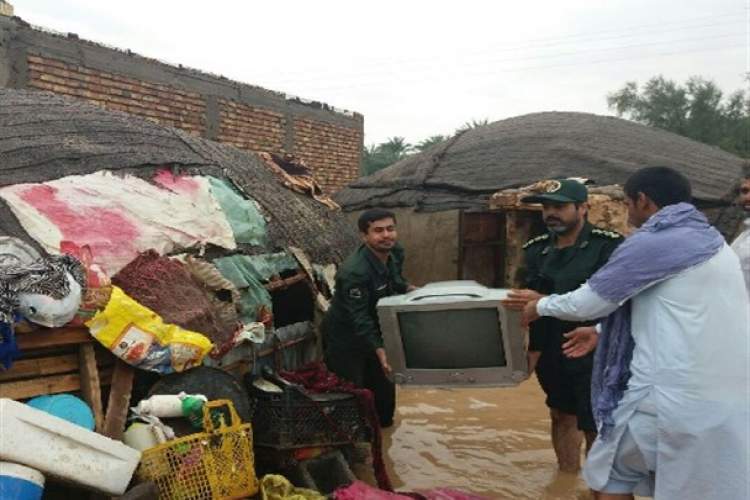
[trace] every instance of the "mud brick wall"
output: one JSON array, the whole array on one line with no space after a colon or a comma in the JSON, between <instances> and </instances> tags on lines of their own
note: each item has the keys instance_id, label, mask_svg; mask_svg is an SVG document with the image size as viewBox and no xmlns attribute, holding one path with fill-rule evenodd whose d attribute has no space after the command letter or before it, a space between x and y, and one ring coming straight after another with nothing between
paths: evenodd
<instances>
[{"instance_id":1,"label":"mud brick wall","mask_svg":"<svg viewBox=\"0 0 750 500\"><path fill-rule=\"evenodd\" d=\"M359 177L363 140L363 118L361 114L339 110L322 103L310 102L281 93L194 70L161 62L118 49L79 39L76 35L54 33L32 27L20 19L0 16L0 86L48 91L90 101L111 110L125 112L181 129L193 134L248 150L294 154L311 166L326 193L333 193Z\"/></svg>"},{"instance_id":2,"label":"mud brick wall","mask_svg":"<svg viewBox=\"0 0 750 500\"><path fill-rule=\"evenodd\" d=\"M34 88L85 99L111 110L123 111L185 130L196 135L202 135L205 130L205 115L206 103L200 94L165 85L152 83L112 73L100 71L37 55L29 54L27 58L28 70L28 86Z\"/></svg>"},{"instance_id":3,"label":"mud brick wall","mask_svg":"<svg viewBox=\"0 0 750 500\"><path fill-rule=\"evenodd\" d=\"M219 99L220 112L219 131L217 140L221 142L231 144L239 148L257 151L284 152L285 123L284 114L257 107L247 105L224 99Z\"/></svg>"},{"instance_id":4,"label":"mud brick wall","mask_svg":"<svg viewBox=\"0 0 750 500\"><path fill-rule=\"evenodd\" d=\"M357 130L328 124L307 119L295 119L294 124L296 151L299 156L306 159L308 165L312 167L321 185L326 192L333 192L356 179L351 170L348 166L359 163L361 155L360 145L363 139L361 132Z\"/></svg>"}]
</instances>

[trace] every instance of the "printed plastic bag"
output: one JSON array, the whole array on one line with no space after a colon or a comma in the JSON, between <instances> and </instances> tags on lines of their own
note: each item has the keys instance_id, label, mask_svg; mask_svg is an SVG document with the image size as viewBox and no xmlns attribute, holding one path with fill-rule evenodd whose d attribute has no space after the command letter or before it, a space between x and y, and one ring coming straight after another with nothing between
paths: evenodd
<instances>
[{"instance_id":1,"label":"printed plastic bag","mask_svg":"<svg viewBox=\"0 0 750 500\"><path fill-rule=\"evenodd\" d=\"M61 253L71 255L81 262L85 273L87 286L76 315L69 324L76 326L81 326L86 321L92 318L97 311L104 308L108 302L112 288L110 280L98 264L93 263L93 256L89 245L84 245L80 246L73 242L69 241L61 241L60 246Z\"/></svg>"},{"instance_id":2,"label":"printed plastic bag","mask_svg":"<svg viewBox=\"0 0 750 500\"><path fill-rule=\"evenodd\" d=\"M208 338L198 333L183 329L175 325L164 323L160 316L129 297L118 286L113 286L110 299L105 309L99 312L90 320L85 323L94 337L118 357L129 364L141 369L154 371L164 374L183 371L194 366L200 365L203 359L213 346Z\"/></svg>"}]
</instances>

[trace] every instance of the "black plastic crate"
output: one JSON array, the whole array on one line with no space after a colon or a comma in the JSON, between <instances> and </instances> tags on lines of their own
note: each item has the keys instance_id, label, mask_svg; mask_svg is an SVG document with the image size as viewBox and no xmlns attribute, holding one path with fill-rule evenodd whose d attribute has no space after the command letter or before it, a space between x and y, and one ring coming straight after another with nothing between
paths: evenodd
<instances>
[{"instance_id":1,"label":"black plastic crate","mask_svg":"<svg viewBox=\"0 0 750 500\"><path fill-rule=\"evenodd\" d=\"M330 446L356 442L369 442L372 435L372 430L363 416L358 401L354 395L346 393L329 393L313 394L296 387L285 387L283 393L271 393L260 390L250 385L251 403L253 407L253 439L255 445L284 449Z\"/></svg>"}]
</instances>

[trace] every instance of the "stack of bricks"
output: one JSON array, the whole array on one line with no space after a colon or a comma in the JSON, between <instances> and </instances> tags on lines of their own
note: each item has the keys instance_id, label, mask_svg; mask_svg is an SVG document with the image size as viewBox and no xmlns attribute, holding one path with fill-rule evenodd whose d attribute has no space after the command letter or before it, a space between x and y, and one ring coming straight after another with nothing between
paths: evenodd
<instances>
[{"instance_id":1,"label":"stack of bricks","mask_svg":"<svg viewBox=\"0 0 750 500\"><path fill-rule=\"evenodd\" d=\"M294 122L295 154L306 162L312 169L324 192L332 193L354 181L359 176L362 136L359 130L337 126L306 119L296 119Z\"/></svg>"},{"instance_id":2,"label":"stack of bricks","mask_svg":"<svg viewBox=\"0 0 750 500\"><path fill-rule=\"evenodd\" d=\"M50 58L33 55L28 55L28 85L34 88L85 99L108 109L127 112L166 125L182 129L194 135L202 135L205 129L205 114L206 104L201 95L166 85L143 81L116 74L96 70Z\"/></svg>"},{"instance_id":3,"label":"stack of bricks","mask_svg":"<svg viewBox=\"0 0 750 500\"><path fill-rule=\"evenodd\" d=\"M283 153L284 132L285 122L283 115L270 110L247 105L224 99L219 99L220 116L219 129L217 140L223 143L231 144L242 149L256 151L262 151L274 153Z\"/></svg>"}]
</instances>

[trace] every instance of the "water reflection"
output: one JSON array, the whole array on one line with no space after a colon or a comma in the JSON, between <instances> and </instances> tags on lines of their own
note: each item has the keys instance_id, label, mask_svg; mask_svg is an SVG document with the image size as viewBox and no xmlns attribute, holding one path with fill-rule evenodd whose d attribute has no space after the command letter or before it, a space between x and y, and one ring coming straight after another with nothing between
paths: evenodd
<instances>
[{"instance_id":1,"label":"water reflection","mask_svg":"<svg viewBox=\"0 0 750 500\"><path fill-rule=\"evenodd\" d=\"M427 489L442 486L468 491L494 499L565 500L590 498L587 488L578 475L559 473L548 435L548 413L541 390L535 380L530 380L515 388L479 389L429 389L399 388L397 424L385 434L385 442L392 479L397 489L408 490Z\"/></svg>"}]
</instances>

